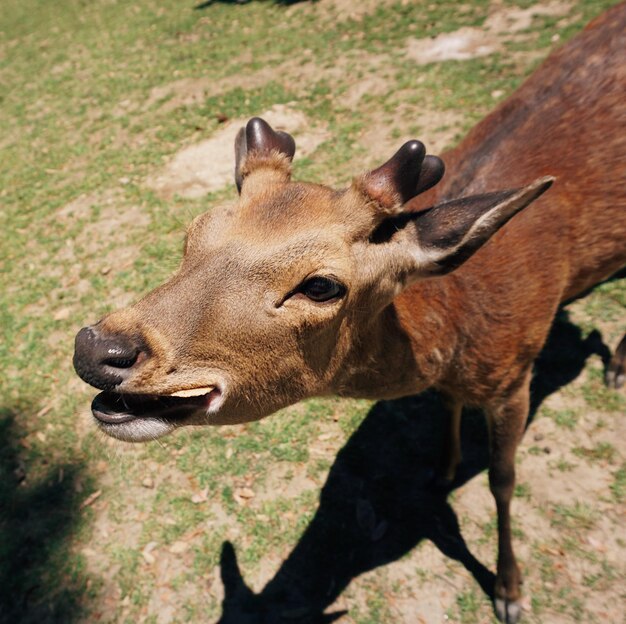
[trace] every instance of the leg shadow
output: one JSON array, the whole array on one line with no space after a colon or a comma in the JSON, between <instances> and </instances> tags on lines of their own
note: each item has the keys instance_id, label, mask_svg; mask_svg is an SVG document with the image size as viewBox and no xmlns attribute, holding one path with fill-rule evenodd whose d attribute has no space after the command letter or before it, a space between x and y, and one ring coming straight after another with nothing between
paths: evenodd
<instances>
[{"instance_id":1,"label":"leg shadow","mask_svg":"<svg viewBox=\"0 0 626 624\"><path fill-rule=\"evenodd\" d=\"M0 623L72 623L81 616L80 591L76 578L69 578L64 569L66 540L71 533L79 513L74 487L79 472L73 465L47 465L46 474L34 480L31 486L28 466L21 459L25 449L19 445L24 436L16 423L15 411L0 407Z\"/></svg>"},{"instance_id":2,"label":"leg shadow","mask_svg":"<svg viewBox=\"0 0 626 624\"><path fill-rule=\"evenodd\" d=\"M443 438L443 406L437 393L427 392L418 396L375 404L362 423L338 454L321 492L318 510L296 546L273 578L259 594L254 594L246 585L237 565L234 548L228 543L223 544L222 567L225 596L220 624L270 624L288 621L314 624L336 620L342 613L324 613L354 578L368 571L401 558L424 539L429 539L447 556L460 562L474 577L486 595L492 598L495 575L471 554L462 537L457 518L444 493L433 492L430 484ZM568 321L566 313L560 313L537 365L532 390L532 418L544 398L577 377L590 354L606 350L598 334L583 340L580 329ZM464 413L462 425L463 460L454 488L460 486L488 467L487 425L479 412Z\"/></svg>"}]
</instances>

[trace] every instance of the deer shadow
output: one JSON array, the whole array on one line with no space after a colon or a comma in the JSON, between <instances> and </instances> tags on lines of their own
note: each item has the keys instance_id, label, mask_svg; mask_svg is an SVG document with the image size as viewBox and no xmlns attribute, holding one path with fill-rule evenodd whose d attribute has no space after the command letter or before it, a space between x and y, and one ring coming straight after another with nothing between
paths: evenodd
<instances>
[{"instance_id":1,"label":"deer shadow","mask_svg":"<svg viewBox=\"0 0 626 624\"><path fill-rule=\"evenodd\" d=\"M459 562L471 573L486 595L493 599L494 574L470 552L461 533L457 516L447 500L447 492L437 492L430 486L443 439L443 406L436 392L429 391L418 396L376 403L338 454L322 489L317 512L293 550L261 592L256 594L247 587L237 564L234 547L227 541L222 545L221 570L225 593L222 616L217 624L271 624L288 621L312 624L333 622L346 612L324 613L354 578L368 571L399 559L427 538L446 556ZM605 361L611 356L598 331L583 339L580 328L569 322L563 310L558 316L545 347L537 361L533 380L530 422L545 398L577 377L591 354L599 354ZM481 412L465 412L462 425L463 461L452 490L459 487L488 467L487 429Z\"/></svg>"},{"instance_id":2,"label":"deer shadow","mask_svg":"<svg viewBox=\"0 0 626 624\"><path fill-rule=\"evenodd\" d=\"M0 624L57 623L70 624L78 620L82 614L81 591L75 578L68 578L76 572L65 574L65 542L72 533L79 514L75 485L80 470L74 465L50 463L44 458L38 462L45 465L45 474L32 479L28 466L21 457L26 453L23 445L24 433L17 423L16 410L0 406Z\"/></svg>"}]
</instances>

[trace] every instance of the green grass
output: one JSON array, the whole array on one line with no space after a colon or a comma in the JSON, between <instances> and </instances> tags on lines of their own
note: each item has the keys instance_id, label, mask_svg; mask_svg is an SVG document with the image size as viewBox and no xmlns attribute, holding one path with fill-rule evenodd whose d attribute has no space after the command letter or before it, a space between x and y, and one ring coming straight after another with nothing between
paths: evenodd
<instances>
[{"instance_id":1,"label":"green grass","mask_svg":"<svg viewBox=\"0 0 626 624\"><path fill-rule=\"evenodd\" d=\"M548 416L549 418L553 419L556 424L567 429L574 429L578 423L579 416L575 410L571 409L553 410L547 407L543 407L541 410L542 415Z\"/></svg>"},{"instance_id":2,"label":"green grass","mask_svg":"<svg viewBox=\"0 0 626 624\"><path fill-rule=\"evenodd\" d=\"M552 525L558 528L569 530L587 530L594 527L598 519L598 512L587 503L577 502L572 505L556 505L552 507L551 518Z\"/></svg>"},{"instance_id":3,"label":"green grass","mask_svg":"<svg viewBox=\"0 0 626 624\"><path fill-rule=\"evenodd\" d=\"M616 455L616 449L612 444L603 442L605 443L598 443L594 448L576 447L572 450L574 454L579 457L588 459L590 461L602 461L612 463Z\"/></svg>"},{"instance_id":4,"label":"green grass","mask_svg":"<svg viewBox=\"0 0 626 624\"><path fill-rule=\"evenodd\" d=\"M234 542L244 571L253 575L268 557L287 557L308 527L319 503L320 487L263 501L237 502L237 488L263 489L275 470L284 470L286 483L299 474L321 486L334 464L334 453L362 424L373 403L319 398L244 427L185 432L163 441L128 450L110 446L90 427L85 414L92 392L76 379L70 363L75 332L117 306L116 301L136 298L169 276L180 259L184 226L192 217L236 195L232 185L200 199L162 198L144 182L182 147L212 136L220 127L218 117L246 118L281 103L303 112L312 126L326 127L329 136L312 155L295 161L296 177L335 184L347 182L370 155L360 140L375 118L389 124L387 136L397 141L431 130L422 119L424 109L458 113L457 137L494 106L493 91L511 92L533 68L515 51L536 50L547 55L556 31L564 41L612 1L577 0L568 24L536 17L528 41L507 45L507 52L472 60L417 66L402 54L408 37L425 37L483 23L491 8L485 0L462 6L455 2L383 2L360 20L336 20L322 3L285 6L275 2L216 3L201 11L174 0L160 2L4 0L0 17L0 343L0 502L0 620L19 621L137 621L153 595L156 574L141 554L146 544L157 542L155 567L168 558L168 548L179 539L190 543L168 581L183 597L180 621L216 620L220 604L205 591L225 540ZM626 291L620 282L610 282L577 305L588 331L600 323L618 325L624 317ZM590 369L585 383L571 392L609 421L624 412L624 396L603 387L600 370ZM362 585L366 597L351 614L355 622L393 621L393 610L374 577ZM454 615L460 622L489 611L477 589L460 589ZM346 105L345 96L356 81L375 75L387 81L384 93L367 93L356 105ZM587 508L555 509L556 525L583 529L596 518ZM205 79L208 91L195 101L176 103L176 88L156 93L166 85ZM576 453L587 461L624 462L612 445L580 445ZM583 414L576 408L545 412L562 430L575 431ZM125 214L146 216L146 225L107 229L108 219ZM311 442L332 429L328 455L314 455ZM615 501L623 501L623 466L615 472L612 490ZM533 484L520 482L515 493L527 503L533 500ZM80 506L97 489L103 492L91 507ZM154 490L140 485L147 474L158 482ZM275 70L266 81L253 81L267 67ZM204 585L194 594L185 593L200 577ZM492 520L483 529L493 540ZM540 447L530 447L529 455L544 453ZM593 572L586 584L598 586ZM201 491L207 499L191 501ZM74 201L76 212L63 210Z\"/></svg>"},{"instance_id":5,"label":"green grass","mask_svg":"<svg viewBox=\"0 0 626 624\"><path fill-rule=\"evenodd\" d=\"M623 502L626 498L626 464L622 464L622 465L614 474L614 482L611 486L612 493L617 502Z\"/></svg>"}]
</instances>

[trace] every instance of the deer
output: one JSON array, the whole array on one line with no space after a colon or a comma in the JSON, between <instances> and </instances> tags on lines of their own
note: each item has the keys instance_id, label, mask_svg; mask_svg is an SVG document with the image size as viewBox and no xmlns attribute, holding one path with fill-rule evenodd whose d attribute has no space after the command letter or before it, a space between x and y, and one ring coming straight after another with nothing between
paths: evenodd
<instances>
[{"instance_id":1,"label":"deer","mask_svg":"<svg viewBox=\"0 0 626 624\"><path fill-rule=\"evenodd\" d=\"M435 487L452 484L461 459L460 426L463 407L482 408L489 430L489 485L496 504L499 531L493 606L500 621L513 623L521 619L521 576L512 545L510 505L515 481L515 453L527 424L531 373L559 308L626 266L626 3L621 3L590 23L581 33L555 52L520 87L441 158L427 153L421 141L409 140L382 166L355 177L346 189L291 180L295 139L255 117L240 130L235 143L235 180L239 194L236 203L198 215L187 229L181 266L170 279L132 305L80 330L75 339L74 368L84 381L101 390L90 406L96 423L110 437L133 442L152 440L184 426L230 425L257 420L308 397L333 395L371 399L394 399L436 388L447 407L446 439ZM624 382L626 335L607 369L607 383L616 387Z\"/></svg>"}]
</instances>

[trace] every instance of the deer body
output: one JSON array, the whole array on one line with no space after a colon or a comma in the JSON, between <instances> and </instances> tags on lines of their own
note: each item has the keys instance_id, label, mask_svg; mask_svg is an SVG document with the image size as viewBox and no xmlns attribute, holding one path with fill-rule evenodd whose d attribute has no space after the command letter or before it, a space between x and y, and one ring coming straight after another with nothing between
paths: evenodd
<instances>
[{"instance_id":1,"label":"deer body","mask_svg":"<svg viewBox=\"0 0 626 624\"><path fill-rule=\"evenodd\" d=\"M427 206L459 196L480 193L502 185L502 180L515 187L541 175L553 175L558 179L548 194L537 199L515 218L515 227L503 228L467 262L452 273L402 292L394 303L401 318L424 319L433 301L448 300L439 318L444 341L437 349L453 353L454 367L432 384L466 399L468 405L483 405L510 383L511 372L526 364L519 359L533 360L543 345L558 306L614 274L626 264L626 5L622 4L593 21L583 33L553 54L513 95L476 126L459 146L444 155L447 169L455 174L412 201L414 207ZM411 327L408 319L404 324L417 353L425 351L419 323Z\"/></svg>"},{"instance_id":2,"label":"deer body","mask_svg":"<svg viewBox=\"0 0 626 624\"><path fill-rule=\"evenodd\" d=\"M451 482L460 459L459 427L463 405L484 408L490 432L490 484L498 510L499 549L495 593L496 613L506 623L519 619L520 576L512 549L509 508L514 484L514 454L527 420L532 366L545 341L559 305L626 266L626 6L624 2L590 24L584 32L551 56L531 78L445 157L450 175L440 185L444 165L417 141L406 143L385 165L356 179L345 191L290 181L290 163L296 149L292 138L257 119L251 120L236 141L236 180L240 193L239 204L197 217L188 230L183 263L174 277L131 307L112 314L77 335L74 363L81 378L104 391L91 404L96 421L107 434L135 442L163 435L182 425L231 424L258 419L309 396L334 394L379 399L406 396L433 386L441 391L450 414L447 441L440 468L443 484ZM626 347L622 342L611 370L615 384L622 380ZM515 190L489 192L504 186Z\"/></svg>"}]
</instances>

